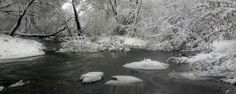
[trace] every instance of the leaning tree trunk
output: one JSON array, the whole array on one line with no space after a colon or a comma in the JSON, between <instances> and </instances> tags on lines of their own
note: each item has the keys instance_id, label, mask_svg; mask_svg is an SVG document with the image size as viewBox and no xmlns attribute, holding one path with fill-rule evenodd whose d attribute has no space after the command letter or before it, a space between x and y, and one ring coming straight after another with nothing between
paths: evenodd
<instances>
[{"instance_id":1,"label":"leaning tree trunk","mask_svg":"<svg viewBox=\"0 0 236 94\"><path fill-rule=\"evenodd\" d=\"M72 1L72 6L75 18L76 26L77 26L78 36L81 36L82 32L79 20L78 16L79 18L77 11L75 7L74 1Z\"/></svg>"},{"instance_id":2,"label":"leaning tree trunk","mask_svg":"<svg viewBox=\"0 0 236 94\"><path fill-rule=\"evenodd\" d=\"M22 14L20 15L16 24L12 29L10 33L10 36L14 36L15 34L15 33L19 27L22 21L22 20L30 6L32 5L35 0L31 0L28 4L26 8L24 10Z\"/></svg>"}]
</instances>

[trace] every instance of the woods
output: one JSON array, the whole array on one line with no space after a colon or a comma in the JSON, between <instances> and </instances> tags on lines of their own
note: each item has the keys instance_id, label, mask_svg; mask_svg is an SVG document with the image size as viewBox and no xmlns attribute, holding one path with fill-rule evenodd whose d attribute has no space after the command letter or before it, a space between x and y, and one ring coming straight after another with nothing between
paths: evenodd
<instances>
[{"instance_id":1,"label":"woods","mask_svg":"<svg viewBox=\"0 0 236 94\"><path fill-rule=\"evenodd\" d=\"M156 91L156 87L163 89L163 94L190 93L186 91L192 91L193 94L199 93L208 94L217 94L219 88L223 90L218 94L235 94L236 90L234 86L236 83L236 23L236 0L0 0L0 69L4 70L2 74L0 71L0 91L13 93L9 90L13 81L6 82L1 80L2 75L12 78L16 74L9 75L18 70L26 74L22 76L23 79L25 75L33 78L34 85L43 84L44 87L48 85L44 83L50 83L49 87L55 88L52 84L56 83L56 90L58 85L73 88L86 90L83 85L74 84L80 80L84 83L98 82L99 87L94 87L98 92L93 92L90 94L100 94L103 88L106 92L108 89L102 85L113 85L131 83L146 83L140 87L124 88L132 91L132 92L128 94L137 94L162 93L162 91ZM108 92L103 94L123 94L123 88L119 89L115 93L116 85ZM233 84L233 88L229 90L227 86L223 87L225 83ZM17 83L24 84L28 84L27 78L25 82L20 79ZM12 66L8 62L14 62L13 67L8 70L4 67ZM83 73L88 73L78 80L78 74ZM109 80L106 75L103 77L104 72L115 79ZM41 83L37 82L40 77L47 82ZM131 90L139 90L139 88L145 89L144 92L133 91ZM28 67L16 66L19 62ZM45 75L32 75L41 72L45 72ZM111 76L124 73L129 75ZM1 65L1 60L6 63ZM146 91L146 88L154 89ZM31 66L38 70L31 69ZM216 89L212 86L219 86ZM189 90L184 90L187 86ZM87 92L82 92L82 94L87 94ZM28 71L33 74L27 74ZM202 81L205 84L198 83ZM103 80L108 80L108 82L102 81ZM146 87L150 85L154 87ZM174 91L167 89L167 87ZM44 92L45 90L38 90ZM138 76L139 78L133 77Z\"/></svg>"}]
</instances>

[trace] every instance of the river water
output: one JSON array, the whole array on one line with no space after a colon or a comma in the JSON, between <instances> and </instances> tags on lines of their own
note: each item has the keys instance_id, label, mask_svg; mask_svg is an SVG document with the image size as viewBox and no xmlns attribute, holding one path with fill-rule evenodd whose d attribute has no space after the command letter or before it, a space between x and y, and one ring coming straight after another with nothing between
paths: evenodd
<instances>
[{"instance_id":1,"label":"river water","mask_svg":"<svg viewBox=\"0 0 236 94\"><path fill-rule=\"evenodd\" d=\"M150 59L165 62L169 57L174 56L179 56L180 53L174 52L160 52L156 51L136 50L132 50L128 52L110 52L88 53L75 53L77 54L69 53L60 53L51 51L47 52L47 54L43 56L27 58L11 60L2 60L0 64L0 86L4 86L6 87L12 84L21 80L30 82L23 86L11 88L6 88L2 91L0 91L0 94L228 94L235 94L235 88L233 85L229 85L216 80L194 81L189 80L185 79L173 79L168 76L168 73L175 71L185 71L185 65L179 65L171 64L171 68L164 70L147 71L139 70L133 70L121 67L122 65L128 63L138 61L145 59ZM126 86L111 86L103 84L113 75L129 75L137 77L145 81L143 84L134 85ZM81 84L79 79L81 74L91 71L101 71L105 73L103 80L99 82L91 84Z\"/></svg>"}]
</instances>

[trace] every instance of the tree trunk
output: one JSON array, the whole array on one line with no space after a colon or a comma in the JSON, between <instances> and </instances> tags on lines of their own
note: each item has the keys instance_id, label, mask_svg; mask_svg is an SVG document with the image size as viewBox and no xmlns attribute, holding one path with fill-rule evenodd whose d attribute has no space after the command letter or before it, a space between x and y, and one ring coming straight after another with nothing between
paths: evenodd
<instances>
[{"instance_id":1,"label":"tree trunk","mask_svg":"<svg viewBox=\"0 0 236 94\"><path fill-rule=\"evenodd\" d=\"M72 5L75 18L76 25L78 33L78 36L81 36L82 32L81 27L79 20L78 16L79 18L77 11L75 7L74 1L72 1Z\"/></svg>"},{"instance_id":2,"label":"tree trunk","mask_svg":"<svg viewBox=\"0 0 236 94\"><path fill-rule=\"evenodd\" d=\"M12 29L10 33L10 36L14 36L15 34L15 33L19 27L21 23L24 16L29 8L33 3L35 0L31 0L28 4L26 8L24 10L22 14L20 15L16 24Z\"/></svg>"},{"instance_id":3,"label":"tree trunk","mask_svg":"<svg viewBox=\"0 0 236 94\"><path fill-rule=\"evenodd\" d=\"M138 1L140 0L136 0L136 7L137 5L136 9L134 21L134 32L132 36L133 37L134 37L137 30L136 25L137 27L138 19L139 15L141 7L142 7L142 0ZM139 3L140 3L140 4L139 5Z\"/></svg>"}]
</instances>

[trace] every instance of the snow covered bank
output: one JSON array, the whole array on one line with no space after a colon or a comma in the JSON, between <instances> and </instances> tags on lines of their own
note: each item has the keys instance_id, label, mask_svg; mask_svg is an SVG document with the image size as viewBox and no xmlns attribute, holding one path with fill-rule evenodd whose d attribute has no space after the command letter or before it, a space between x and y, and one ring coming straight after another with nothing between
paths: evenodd
<instances>
[{"instance_id":1,"label":"snow covered bank","mask_svg":"<svg viewBox=\"0 0 236 94\"><path fill-rule=\"evenodd\" d=\"M92 41L92 40L84 36L79 36L72 38L73 39L67 41L63 43L62 42L62 47L59 52L95 52L107 50L108 51L129 51L131 47L132 48L143 48L145 47L147 42L141 39L137 38L133 38L122 36L118 36L104 37L100 37L97 39Z\"/></svg>"},{"instance_id":2,"label":"snow covered bank","mask_svg":"<svg viewBox=\"0 0 236 94\"><path fill-rule=\"evenodd\" d=\"M19 58L35 56L40 55L46 54L42 51L44 48L44 46L38 42L37 42L33 40L24 39L18 38L14 38L9 36L3 35L0 34L0 59L6 59Z\"/></svg>"},{"instance_id":3,"label":"snow covered bank","mask_svg":"<svg viewBox=\"0 0 236 94\"><path fill-rule=\"evenodd\" d=\"M104 74L103 72L88 72L90 73L83 74L80 78L82 81L82 83L90 83L94 82L99 81L101 80Z\"/></svg>"},{"instance_id":4,"label":"snow covered bank","mask_svg":"<svg viewBox=\"0 0 236 94\"><path fill-rule=\"evenodd\" d=\"M108 85L128 85L137 83L141 83L144 81L140 79L133 76L118 75L116 76L112 76L112 80L106 82L105 84Z\"/></svg>"},{"instance_id":5,"label":"snow covered bank","mask_svg":"<svg viewBox=\"0 0 236 94\"><path fill-rule=\"evenodd\" d=\"M169 66L169 64L167 64L157 61L153 61L150 59L146 59L138 62L129 63L122 66L124 67L133 69L137 69L150 70L165 69L167 69Z\"/></svg>"},{"instance_id":6,"label":"snow covered bank","mask_svg":"<svg viewBox=\"0 0 236 94\"><path fill-rule=\"evenodd\" d=\"M178 63L188 63L191 70L192 70L199 74L197 75L201 75L203 74L206 76L219 77L223 77L222 80L223 81L231 84L235 84L236 82L236 78L235 80L236 74L236 40L225 40L223 41L217 41L213 42L212 47L213 47L212 49L213 51L209 53L202 53L192 57L186 57L178 58Z\"/></svg>"}]
</instances>

